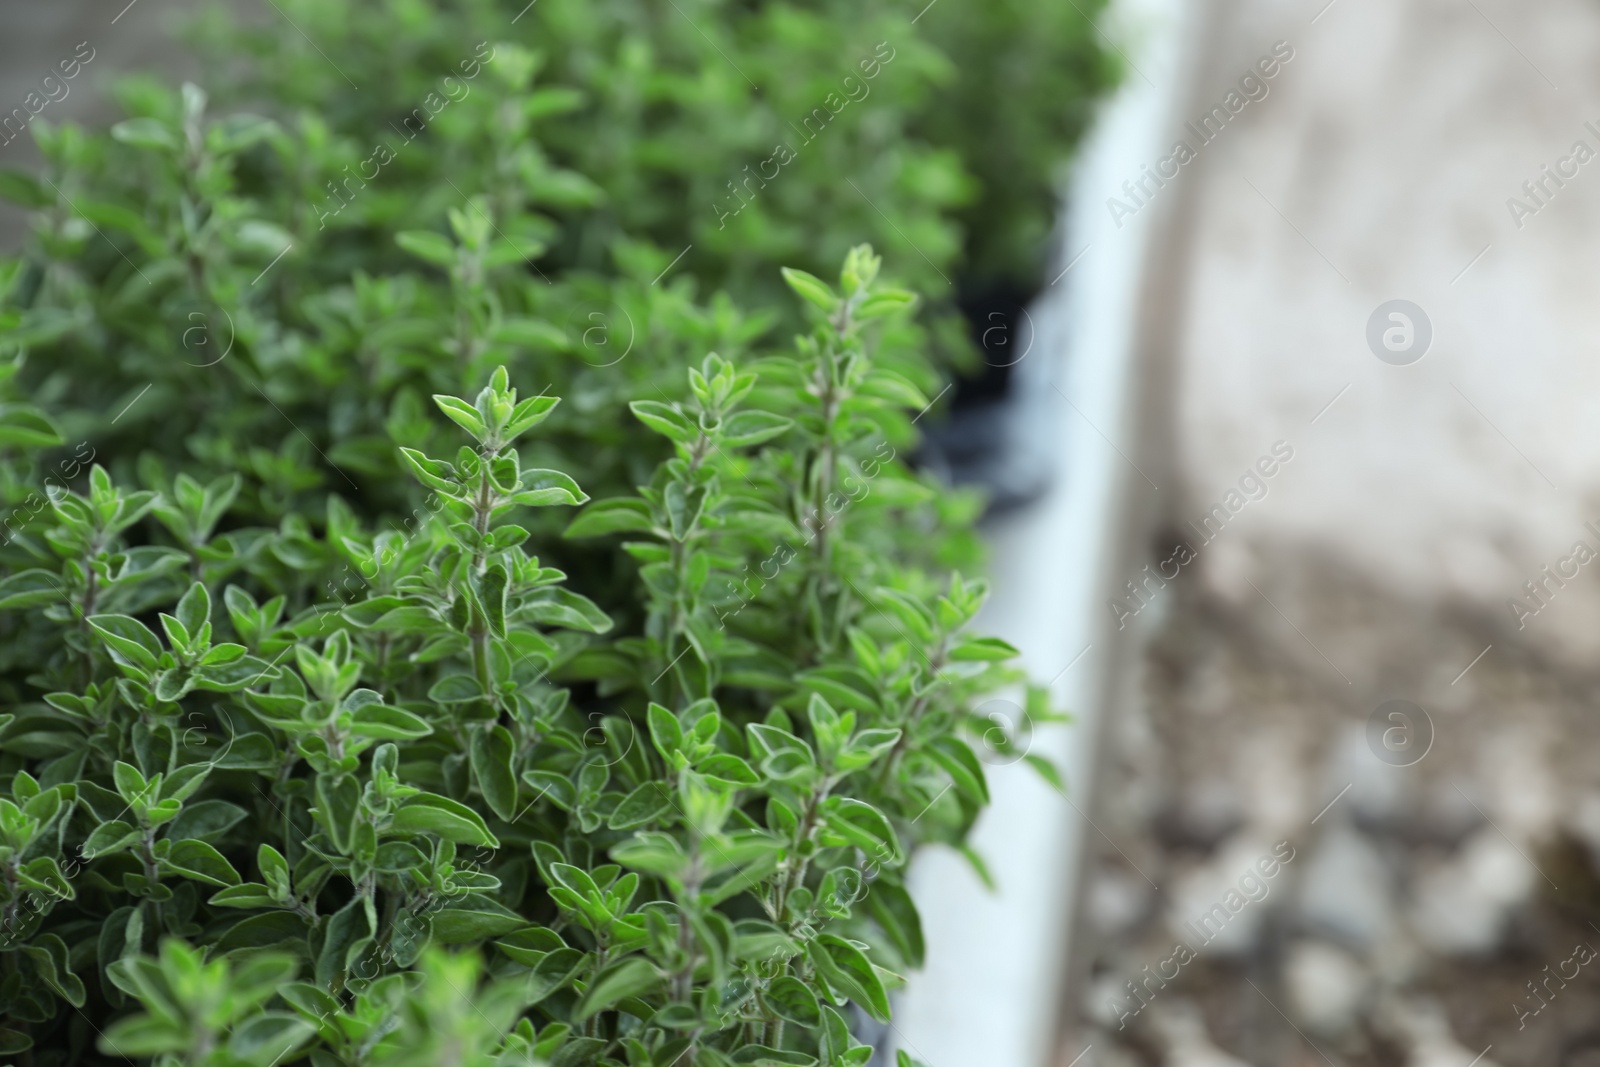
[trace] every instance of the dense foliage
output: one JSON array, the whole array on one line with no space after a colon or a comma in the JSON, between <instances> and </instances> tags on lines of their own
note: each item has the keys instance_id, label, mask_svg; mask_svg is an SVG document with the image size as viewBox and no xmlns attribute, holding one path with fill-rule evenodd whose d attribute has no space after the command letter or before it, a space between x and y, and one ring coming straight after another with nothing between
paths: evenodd
<instances>
[{"instance_id":1,"label":"dense foliage","mask_svg":"<svg viewBox=\"0 0 1600 1067\"><path fill-rule=\"evenodd\" d=\"M853 244L868 238L918 287L944 302L951 281L980 286L1006 280L1027 293L1037 284L1060 171L1086 128L1092 105L1120 76L1120 66L1098 27L1107 0L993 0L982 4L889 0L517 0L394 0L359 6L311 0L275 0L282 15L243 25L219 6L198 38L200 56L213 58L211 84L242 100L277 100L348 140L353 163L441 85L480 40L522 41L540 54L538 80L549 92L531 110L541 134L536 151L498 164L561 196L554 206L566 223L555 261L603 271L615 235L651 240L672 254L693 244L683 268L737 296L773 298L771 264L830 269ZM441 187L463 171L460 155L414 155L397 163L408 181ZM562 167L586 176L579 185L552 176ZM358 209L355 219L382 218L383 206Z\"/></svg>"},{"instance_id":2,"label":"dense foliage","mask_svg":"<svg viewBox=\"0 0 1600 1067\"><path fill-rule=\"evenodd\" d=\"M406 446L401 457L428 494L411 522L370 532L336 493L322 521L227 529L244 477L126 490L95 462L81 493L56 483L13 532L14 573L0 584L14 707L2 736L13 798L3 801L8 1048L46 1050L40 1062L71 1062L86 1049L177 1063L678 1063L862 1063L864 1054L829 1000L886 1018L893 977L921 961L921 932L899 873L916 842L960 841L987 795L974 741L1003 753L1018 742L969 710L975 696L1006 680L1007 645L960 632L982 601L981 585L907 564L900 544L934 495L895 458L895 419L926 400L872 360L866 335L910 304L909 294L876 286L877 260L863 248L849 257L837 290L796 271L790 281L826 320L790 354L739 367L713 354L687 373L684 399L634 401L632 416L672 443L674 453L636 493L589 504L565 530L566 539L633 537L617 547L637 564L638 625L624 630L528 550L527 508L581 505L588 498L567 474L524 466L518 440L553 415L556 397L520 397L502 367L473 401L440 394L433 402L472 442L440 457ZM19 404L7 416L15 444L53 444L47 418ZM482 965L438 953L461 944L492 948L485 993L473 992ZM138 1009L93 1034L115 1009Z\"/></svg>"},{"instance_id":3,"label":"dense foliage","mask_svg":"<svg viewBox=\"0 0 1600 1067\"><path fill-rule=\"evenodd\" d=\"M208 28L226 50L274 57L217 80L224 99L267 99L273 118L216 108L201 89L132 81L120 91L130 117L103 135L35 118L45 173L0 172L0 193L34 210L30 248L0 265L0 794L0 1053L24 1064L293 1065L865 1063L843 1005L880 1019L923 944L903 865L921 843L960 847L987 796L982 758L1025 759L1027 729L1053 716L1031 689L1023 722L998 725L972 711L980 695L1018 682L1006 644L965 632L980 603L972 495L943 490L904 463L955 346L850 234L886 239L902 277L936 290L961 249L1030 232L1025 210L978 238L970 171L949 148L981 125L940 99L972 28L874 6L591 3L389 2L371 10L283 0L298 30ZM733 210L726 184L771 157L771 122L817 106L838 116ZM1087 58L1049 76L1087 92L1107 76L1086 22L1059 13L1060 44ZM1016 127L1074 135L1083 109L1065 100L1057 128L1031 98ZM834 262L836 283L777 266ZM1038 78L1052 52L1037 44L1017 57ZM994 8L993 27L1016 26L1019 1ZM841 57L873 103L831 73ZM1048 188L1041 165L1009 175Z\"/></svg>"}]
</instances>

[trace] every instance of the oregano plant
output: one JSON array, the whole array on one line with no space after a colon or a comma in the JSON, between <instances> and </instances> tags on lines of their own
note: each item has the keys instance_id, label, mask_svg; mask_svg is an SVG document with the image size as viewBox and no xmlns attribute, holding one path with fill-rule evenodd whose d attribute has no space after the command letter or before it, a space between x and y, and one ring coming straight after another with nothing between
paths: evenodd
<instances>
[{"instance_id":1,"label":"oregano plant","mask_svg":"<svg viewBox=\"0 0 1600 1067\"><path fill-rule=\"evenodd\" d=\"M855 1020L891 1016L894 990L925 954L904 871L919 846L959 847L988 797L983 754L1030 759L1026 737L976 710L984 696L1019 681L1008 644L968 632L985 587L948 566L973 512L903 463L926 393L880 352L916 299L881 280L878 256L852 249L834 284L797 270L785 275L814 322L788 349L733 357L707 352L649 393L603 412L605 434L657 459L630 491L590 500L583 473L538 465L562 402L543 385L498 365L471 395L437 394L396 458L413 483L378 496L327 491L317 512L295 508L261 526L256 464L201 480L152 456L116 475L97 461L11 527L0 590L8 710L0 725L0 1053L19 1063L396 1067L400 1065L857 1065L871 1058ZM43 408L21 417L19 471L51 469L65 438ZM465 305L456 352L472 366L492 347L492 305ZM1030 688L1028 725L1056 717ZM458 249L487 238L462 216ZM560 566L570 556L594 582L587 589ZM25 358L30 337L14 329L11 357ZM406 514L373 507L390 497L409 501Z\"/></svg>"},{"instance_id":2,"label":"oregano plant","mask_svg":"<svg viewBox=\"0 0 1600 1067\"><path fill-rule=\"evenodd\" d=\"M1028 729L1057 717L1008 663L1011 647L969 631L983 600L973 494L943 488L906 465L951 355L949 320L888 281L862 233L894 242L901 278L927 284L957 253L968 171L946 150L986 124L936 103L953 92L944 58L969 36L898 9L768 1L723 18L651 20L636 0L532 8L533 44L508 41L520 5L484 0L356 8L294 0L287 7L368 89L333 91L343 76L282 25L213 33L274 63L229 71L216 96L249 96L266 114L237 114L198 88L131 80L118 89L128 117L104 134L36 118L43 173L0 172L0 194L32 210L32 241L0 273L0 963L0 1062L46 1065L586 1065L865 1064L862 1017L888 1018L896 988L925 956L905 866L923 846L961 849L987 799L986 760L1054 769L1028 750ZM838 55L882 40L858 68L873 90L769 184L744 179L781 115L803 114L836 88ZM754 104L735 66L706 68L706 43L748 62L806 69ZM1086 66L1029 62L1088 84L1103 81L1087 13L1060 14ZM1025 706L1018 722L998 723L983 702L1004 687ZM1026 0L977 18L1014 37ZM964 128L918 140L932 108Z\"/></svg>"}]
</instances>

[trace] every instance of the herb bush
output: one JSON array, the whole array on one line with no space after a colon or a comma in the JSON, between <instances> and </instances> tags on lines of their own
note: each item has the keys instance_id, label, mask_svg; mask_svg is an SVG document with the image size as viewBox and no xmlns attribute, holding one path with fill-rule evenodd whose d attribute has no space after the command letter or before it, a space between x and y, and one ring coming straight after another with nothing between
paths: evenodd
<instances>
[{"instance_id":1,"label":"herb bush","mask_svg":"<svg viewBox=\"0 0 1600 1067\"><path fill-rule=\"evenodd\" d=\"M977 5L849 0L677 0L666 6L645 0L405 0L360 6L314 0L276 0L282 14L243 24L219 6L198 33L199 55L214 58L213 83L237 99L268 99L313 113L363 155L467 56L468 42L512 38L528 42L541 54L538 162L531 171L565 167L587 176L587 186L562 188L567 226L554 261L602 270L616 234L653 241L673 255L693 243L680 268L739 295L773 300L773 264L828 268L863 236L887 254L911 283L945 302L952 279L966 289L1008 286L1027 298L1038 284L1060 171L1087 127L1091 106L1120 78L1120 66L1097 27L1107 1L998 0ZM443 187L459 161L442 154L403 161L405 180ZM941 339L953 359L960 338ZM343 221L370 221L371 207Z\"/></svg>"},{"instance_id":2,"label":"herb bush","mask_svg":"<svg viewBox=\"0 0 1600 1067\"><path fill-rule=\"evenodd\" d=\"M496 34L455 35L514 11L468 0L386 4L356 19L340 4L285 6L365 87L346 93L293 44L274 78L223 86L273 100L273 119L212 107L204 91L131 80L119 92L130 117L105 135L35 119L45 173L0 172L0 193L34 210L34 241L0 266L0 693L0 937L0 1051L19 1064L584 1064L865 1063L844 1005L884 1019L893 986L922 960L921 930L902 880L907 856L927 842L960 848L987 795L981 753L1055 772L1026 751L1026 730L1055 716L1030 688L1023 722L1004 729L973 710L982 695L1019 681L1006 644L964 631L984 595L972 526L981 502L916 475L903 462L949 361L941 330L847 233L888 239L901 279L925 287L966 239L951 212L972 190L953 154L907 134L951 65L904 15L869 7L858 18L862 57L889 41L870 110L854 105L725 228L687 214L681 202L738 172L781 103L744 97L701 52L702 32L762 73L856 56L826 10L774 4L667 16L633 3L536 7L549 58ZM809 102L826 79L763 78L765 91ZM808 274L777 268L844 260L834 286ZM836 200L839 173L852 173L866 208ZM285 36L225 31L235 48Z\"/></svg>"},{"instance_id":3,"label":"herb bush","mask_svg":"<svg viewBox=\"0 0 1600 1067\"><path fill-rule=\"evenodd\" d=\"M544 186L530 177L537 153L530 117L564 96L535 84L536 57L516 44L479 42L457 64L478 86L428 124L429 142L408 147L396 136L391 168L434 152L459 164L432 183L365 181L358 174L371 149L339 150L319 119L303 114L287 125L239 114L211 119L205 94L192 86L180 95L140 81L123 87L131 117L100 138L71 127L35 126L48 167L40 179L12 173L4 185L12 197L38 208L36 252L17 276L12 299L29 310L26 338L39 355L23 373L31 393L53 403L70 397L79 422L63 429L77 441L94 432L108 455L147 455L146 467L198 464L204 478L248 469L240 506L253 518L274 522L313 509L334 485L362 515L403 514L413 506L395 448L446 443L428 416L430 394L474 392L497 364L527 368L552 395L567 396L540 444L551 467L582 465L589 486L610 495L645 480L664 453L616 417L630 399L684 394L682 368L713 350L736 360L762 341L779 317L798 323L784 300L748 313L722 292L700 299L695 277L667 274L673 254L629 237L612 241L609 271L539 265L559 233ZM879 359L886 370L935 395L938 377L920 326L909 320L888 326ZM341 219L367 209L381 216L352 237L323 219L328 186L337 181L350 202ZM563 169L549 175L562 188L583 188L583 176ZM952 519L971 505L954 499L938 504ZM148 386L149 392L112 424L101 416L117 414Z\"/></svg>"},{"instance_id":4,"label":"herb bush","mask_svg":"<svg viewBox=\"0 0 1600 1067\"><path fill-rule=\"evenodd\" d=\"M563 406L548 392L518 391L504 365L472 399L439 393L391 425L418 506L403 521L341 472L297 426L276 453L258 443L272 324L240 332L231 353L161 375L179 339L148 353L152 383L105 426L51 386L57 374L93 392L100 345L195 328L176 313L232 293L240 322L252 321L249 244L223 223L258 226L228 198L232 146L275 134L249 119L203 125L203 97L189 87L181 123L119 126L119 142L46 130L53 159L133 148L155 173L168 161L185 230L143 236L119 269L81 233L95 219L151 227L108 201L58 197L42 205L40 246L4 272L11 401L3 410L7 577L0 584L10 708L0 735L11 800L0 799L6 972L1 1046L20 1063L65 1064L152 1058L157 1064L864 1064L840 1005L887 1018L888 991L923 954L915 909L901 881L907 854L921 843L960 844L987 795L976 747L1020 755L973 699L1012 679L1004 642L965 634L983 584L945 573L938 560L965 553L960 508L910 474L897 453L909 442L917 387L880 361L912 296L878 282L879 259L853 249L834 288L798 270L787 275L818 321L788 354L705 355L666 393L590 419L628 417L670 445L637 489L592 502L565 472L525 464ZM488 228L455 211L453 236L418 231L398 243L450 276L352 280L347 315L378 301L365 330L309 314L300 354L320 348L357 378L389 321L372 290L414 285L455 357L441 373L469 374L508 350L526 368L472 267L493 257ZM529 549L559 560L575 547L586 574L624 576L616 620ZM154 399L161 416L135 457L84 442ZM680 292L651 331L699 347L696 318ZM45 352L57 358L30 404L13 373ZM187 473L165 434L189 430ZM13 175L7 185L23 197L45 192Z\"/></svg>"},{"instance_id":5,"label":"herb bush","mask_svg":"<svg viewBox=\"0 0 1600 1067\"><path fill-rule=\"evenodd\" d=\"M134 80L120 94L132 117L110 141L42 124L46 180L12 179L0 191L43 211L39 246L56 266L30 265L18 282L23 304L65 312L40 327L73 346L70 363L51 350L28 370L27 389L85 412L118 411L144 387L152 389L103 443L113 455L152 450L172 465L200 461L213 477L249 464L271 491L246 486L242 506L272 522L315 503L317 468L374 515L407 509L394 448L427 432L427 396L475 390L495 364L537 361L539 386L570 399L543 443L557 467L577 448L591 483L606 493L635 485L660 457L627 431L601 431L592 416L639 396L681 392L680 366L710 349L735 359L774 328L802 325L773 286L782 264L823 272L863 237L888 252L904 282L934 295L933 308L884 347L884 364L935 396L939 371L972 362L948 282L962 262L980 287L1001 261L1033 266L1025 245L1046 227L1050 163L1076 140L1087 98L1112 76L1091 24L1101 0L1042 14L1020 0L967 12L769 2L745 6L686 0L670 10L632 0L511 5L508 0L398 0L374 6L287 0L259 26L230 26L220 8L200 35L224 102L265 102L273 120L206 119L206 100ZM191 402L190 370L238 350L247 357L201 386L215 392L226 378L274 406ZM187 276L181 287L152 276L143 255ZM452 208L487 239L444 224ZM284 455L273 447L289 425L300 427ZM171 357L175 321L184 351Z\"/></svg>"},{"instance_id":6,"label":"herb bush","mask_svg":"<svg viewBox=\"0 0 1600 1067\"><path fill-rule=\"evenodd\" d=\"M239 27L221 7L200 34L200 54L214 58L214 83L229 101L274 101L278 117L324 124L343 157L301 192L340 245L392 253L387 226L429 196L436 211L462 197L461 175L495 169L546 198L537 208L554 226L538 264L551 276L572 266L616 278L618 235L652 243L666 263L753 308L777 310L784 329L797 325L773 288L779 263L824 273L855 243L868 239L897 266L901 280L926 294L921 351L960 376L945 404L956 424L930 440L922 461L948 465L962 437L968 405L1014 393L1010 368L979 364L977 341L1027 329L1021 311L1041 288L1061 169L1084 131L1090 108L1121 74L1094 23L1107 12L1104 0L1069 4L1003 0L975 5L843 0L673 0L439 0L359 6L337 0L286 0L266 17ZM472 124L451 99L467 88L443 84L474 41L524 39L539 55L537 100L525 103L539 146L486 152L450 133ZM588 313L628 334L633 321L596 293ZM403 146L429 115L428 100L443 108L423 153ZM351 198L342 174L379 174L372 189ZM479 96L498 98L501 89L480 82ZM957 461L951 471L964 482L974 474Z\"/></svg>"}]
</instances>

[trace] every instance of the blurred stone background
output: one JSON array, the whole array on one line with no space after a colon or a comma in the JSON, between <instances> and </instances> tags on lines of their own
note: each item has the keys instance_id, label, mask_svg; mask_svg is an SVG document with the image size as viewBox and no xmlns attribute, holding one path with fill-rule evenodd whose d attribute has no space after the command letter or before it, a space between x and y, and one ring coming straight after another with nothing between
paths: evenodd
<instances>
[{"instance_id":1,"label":"blurred stone background","mask_svg":"<svg viewBox=\"0 0 1600 1067\"><path fill-rule=\"evenodd\" d=\"M1587 571L1521 632L1505 601L1584 536L1584 522L1600 518L1600 363L1591 358L1600 324L1593 269L1600 244L1600 165L1585 166L1518 230L1506 202L1581 139L1600 152L1600 75L1600 7L1589 0L1552 0L1532 5L1503 0L1219 0L1190 117L1198 120L1279 39L1295 50L1263 101L1250 104L1179 178L1190 198L1180 219L1183 266L1170 296L1173 442L1168 457L1174 518L1198 518L1276 439L1291 442L1297 457L1207 553L1200 569L1211 589L1237 604L1258 598L1245 578L1272 594L1272 555L1305 550L1334 557L1399 595L1465 602L1518 638L1576 665L1600 652L1600 586ZM1433 323L1432 349L1411 367L1392 367L1374 358L1363 334L1376 306L1397 297L1420 304Z\"/></svg>"},{"instance_id":2,"label":"blurred stone background","mask_svg":"<svg viewBox=\"0 0 1600 1067\"><path fill-rule=\"evenodd\" d=\"M1507 205L1582 140L1599 153L1600 4L1585 0L1519 4L1503 0L1216 0L1185 117L1198 123L1279 40L1295 53L1269 85L1158 193L1171 210L1160 277L1146 303L1149 366L1170 408L1133 458L1156 485L1163 524L1148 552L1152 567L1188 540L1198 557L1165 587L1149 582L1134 620L1145 643L1138 700L1107 719L1092 815L1100 832L1079 918L1074 998L1059 1063L1226 1067L1237 1064L1402 1064L1419 1067L1600 1063L1600 967L1589 963L1600 934L1599 568L1545 586L1548 606L1522 620L1506 604L1534 580L1582 541L1600 551L1600 441L1595 270L1600 234L1600 164L1578 167L1519 228ZM1369 316L1389 299L1414 301L1432 322L1431 348L1403 367L1378 360L1365 338ZM1208 946L1186 933L1279 840L1297 850L1259 902L1246 903ZM1367 722L1391 698L1425 710L1432 744L1413 766L1388 753ZM1295 455L1203 546L1193 527L1278 440ZM1150 979L1182 937L1199 951L1174 980Z\"/></svg>"}]
</instances>

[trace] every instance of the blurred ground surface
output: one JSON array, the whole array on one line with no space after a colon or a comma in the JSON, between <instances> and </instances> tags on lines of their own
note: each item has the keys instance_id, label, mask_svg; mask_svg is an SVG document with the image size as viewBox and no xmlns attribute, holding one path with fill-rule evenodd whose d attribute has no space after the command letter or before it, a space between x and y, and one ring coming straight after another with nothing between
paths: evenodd
<instances>
[{"instance_id":1,"label":"blurred ground surface","mask_svg":"<svg viewBox=\"0 0 1600 1067\"><path fill-rule=\"evenodd\" d=\"M1147 641L1138 702L1109 721L1094 803L1096 861L1087 883L1077 951L1086 958L1059 1064L1222 1066L1405 1064L1420 1067L1600 1064L1600 844L1600 583L1586 566L1522 627L1507 602L1581 540L1600 550L1584 523L1600 517L1596 264L1600 238L1600 164L1586 164L1536 202L1521 187L1584 143L1600 151L1600 5L1588 0L1333 0L1217 0L1215 30L1187 111L1197 122L1280 39L1295 50L1262 99L1252 102L1161 191L1173 204L1174 286L1153 314L1168 318L1156 363L1171 372L1172 416L1140 458L1171 526L1150 548L1153 566L1186 539L1199 556L1129 621ZM1363 336L1373 309L1394 297L1420 304L1435 331L1428 355L1408 367L1380 362ZM1432 722L1432 748L1409 768L1380 762L1366 729L1375 708L1397 697L1421 705ZM1295 857L1203 947L1185 932L1281 840ZM1295 452L1208 545L1191 528L1279 440ZM1161 967L1182 935L1199 953L1170 983L1148 978L1141 1000L1125 984ZM1516 225L1506 200L1514 196L1539 209Z\"/></svg>"},{"instance_id":2,"label":"blurred ground surface","mask_svg":"<svg viewBox=\"0 0 1600 1067\"><path fill-rule=\"evenodd\" d=\"M1561 668L1529 650L1492 650L1453 685L1450 680L1489 643L1482 622L1460 609L1397 600L1352 573L1312 565L1286 600L1332 662L1365 664L1355 685L1387 695L1426 693L1434 742L1417 764L1397 768L1375 759L1344 679L1277 616L1232 608L1195 586L1175 590L1144 667L1144 704L1113 723L1097 825L1106 835L1086 895L1086 934L1079 947L1093 959L1072 1055L1092 1042L1094 1063L1212 1064L1197 1051L1172 1048L1162 1020L1192 1002L1205 1020L1208 1041L1251 1064L1421 1064L1462 1067L1492 1044L1483 1064L1580 1064L1584 1048L1600 1063L1600 966L1571 960L1579 943L1600 947L1599 855L1600 769L1592 757L1600 737L1600 676ZM1245 903L1207 946L1189 929L1281 840L1295 849L1258 902ZM1162 966L1180 937L1199 953L1169 985L1147 984L1144 1011L1124 984ZM1443 1011L1456 1052L1434 1060L1409 1054L1431 1003ZM1542 1010L1526 986L1547 982Z\"/></svg>"}]
</instances>

